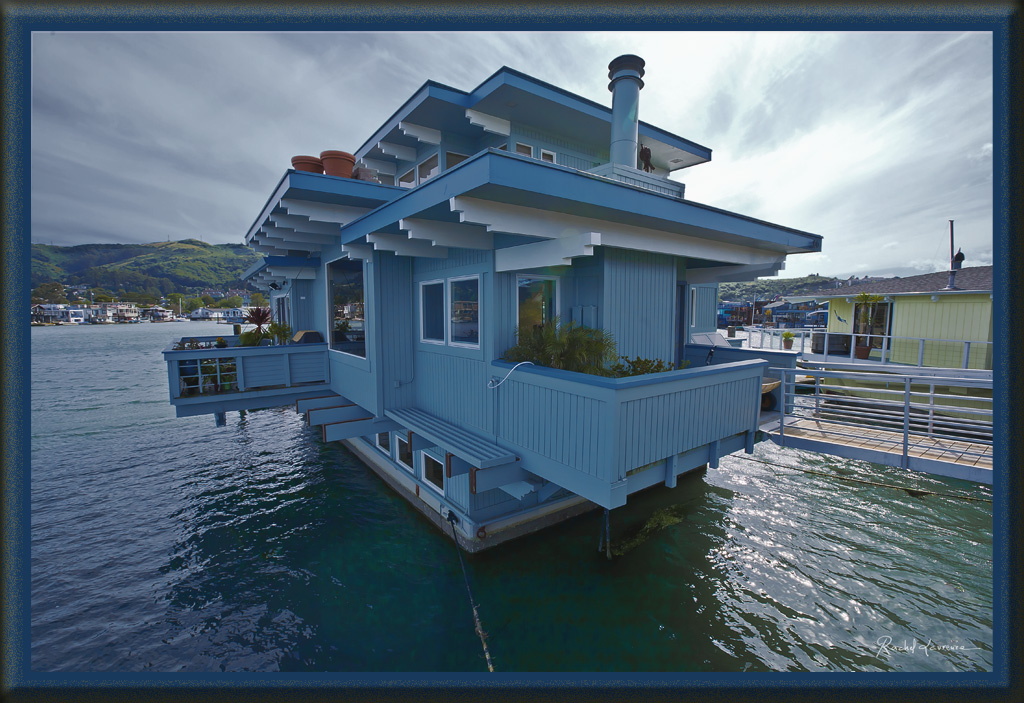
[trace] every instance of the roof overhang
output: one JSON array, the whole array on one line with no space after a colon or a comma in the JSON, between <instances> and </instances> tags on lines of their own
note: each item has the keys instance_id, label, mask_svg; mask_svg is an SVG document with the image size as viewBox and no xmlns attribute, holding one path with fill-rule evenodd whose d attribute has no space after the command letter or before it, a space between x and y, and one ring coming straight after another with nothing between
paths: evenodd
<instances>
[{"instance_id":1,"label":"roof overhang","mask_svg":"<svg viewBox=\"0 0 1024 703\"><path fill-rule=\"evenodd\" d=\"M418 147L424 144L439 144L442 130L446 135L478 139L485 131L508 137L510 123L529 124L534 128L554 134L571 135L572 139L581 143L602 145L607 150L611 136L611 108L584 98L504 66L469 93L428 81L381 126L355 153L357 161L388 175L397 175L398 162L415 162ZM638 126L639 141L651 149L653 166L671 172L711 160L711 149L641 121Z\"/></svg>"}]
</instances>

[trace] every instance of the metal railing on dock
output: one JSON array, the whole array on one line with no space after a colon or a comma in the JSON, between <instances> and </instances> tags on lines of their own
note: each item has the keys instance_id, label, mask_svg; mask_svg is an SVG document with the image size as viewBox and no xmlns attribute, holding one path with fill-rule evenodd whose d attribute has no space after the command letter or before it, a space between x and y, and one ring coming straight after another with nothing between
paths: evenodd
<instances>
[{"instance_id":1,"label":"metal railing on dock","mask_svg":"<svg viewBox=\"0 0 1024 703\"><path fill-rule=\"evenodd\" d=\"M778 431L778 444L799 446L800 442L817 451L990 483L991 479L993 438L992 380L973 376L958 377L920 373L873 373L845 370L784 369L777 369L782 376L782 414ZM969 468L944 471L942 464Z\"/></svg>"},{"instance_id":2,"label":"metal railing on dock","mask_svg":"<svg viewBox=\"0 0 1024 703\"><path fill-rule=\"evenodd\" d=\"M830 332L822 328L769 328L745 326L748 347L763 349L784 349L782 334L788 332L792 334L792 350L822 360L856 359L856 346L868 346L871 351L867 360L882 364L992 370L993 366L993 342L983 340L956 340L871 334L852 334L848 332Z\"/></svg>"}]
</instances>

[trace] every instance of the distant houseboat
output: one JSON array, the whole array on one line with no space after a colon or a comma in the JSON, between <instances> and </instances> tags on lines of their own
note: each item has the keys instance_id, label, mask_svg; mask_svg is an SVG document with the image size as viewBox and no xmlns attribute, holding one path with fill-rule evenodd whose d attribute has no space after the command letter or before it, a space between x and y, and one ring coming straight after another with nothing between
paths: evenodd
<instances>
[{"instance_id":1,"label":"distant houseboat","mask_svg":"<svg viewBox=\"0 0 1024 703\"><path fill-rule=\"evenodd\" d=\"M668 176L711 159L711 149L636 119L644 60L627 54L609 64L611 109L506 67L469 92L428 81L353 154L354 178L333 169L341 151L322 154L328 173L317 172L319 159L295 157L304 170L287 170L244 238L263 258L244 277L266 291L276 316L296 330L294 344L237 347L237 338L182 340L165 350L171 401L181 416L293 404L328 442L342 441L394 489L468 551L484 549L598 506L610 510L626 504L630 495L653 486L675 487L678 476L737 451L753 451L763 384L770 368L795 366L796 353L716 347L700 342L716 332L718 284L777 274L788 255L821 251L820 236L685 200L683 183ZM603 329L614 336L620 356L689 365L672 371L614 378L502 361L520 330L556 321Z\"/></svg>"}]
</instances>

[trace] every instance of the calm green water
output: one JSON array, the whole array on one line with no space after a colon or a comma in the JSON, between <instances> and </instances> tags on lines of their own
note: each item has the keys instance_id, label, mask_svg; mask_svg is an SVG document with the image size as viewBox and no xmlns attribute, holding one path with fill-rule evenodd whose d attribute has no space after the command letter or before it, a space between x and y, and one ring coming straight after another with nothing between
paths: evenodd
<instances>
[{"instance_id":1,"label":"calm green water","mask_svg":"<svg viewBox=\"0 0 1024 703\"><path fill-rule=\"evenodd\" d=\"M31 663L33 671L485 671L456 551L453 544L340 445L325 445L291 408L228 415L227 427L216 427L212 417L176 418L168 400L166 369L160 351L172 337L215 333L213 322L32 328ZM612 513L612 541L623 544L654 515L670 515L669 524L611 563L597 553L601 511L465 560L496 671L604 672L609 671L988 671L992 669L992 504L952 497L924 495L843 480L857 478L959 496L992 499L990 488L760 444L753 455L726 457L719 468L681 478L676 489L645 492Z\"/></svg>"}]
</instances>

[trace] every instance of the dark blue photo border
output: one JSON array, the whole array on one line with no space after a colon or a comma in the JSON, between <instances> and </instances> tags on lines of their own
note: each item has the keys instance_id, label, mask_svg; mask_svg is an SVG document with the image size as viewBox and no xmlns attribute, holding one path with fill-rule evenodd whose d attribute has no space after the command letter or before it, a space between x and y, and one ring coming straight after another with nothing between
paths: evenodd
<instances>
[{"instance_id":1,"label":"dark blue photo border","mask_svg":"<svg viewBox=\"0 0 1024 703\"><path fill-rule=\"evenodd\" d=\"M1019 684L1020 628L1010 565L1020 566L1018 494L1022 462L1015 460L1020 418L1009 410L1016 386L1010 366L1020 338L1018 294L1022 193L1017 164L1010 157L1022 158L1021 137L1010 126L1021 119L1021 10L1016 2L994 5L901 3L892 5L620 4L333 4L329 5L203 4L98 5L4 3L3 8L3 81L2 320L2 504L0 700L96 700L185 698L189 700L392 699L505 699L628 698L646 701L778 697L784 700L804 700L828 695L875 700L1010 700L1012 683ZM325 31L336 30L619 31L631 30L918 31L991 31L994 38L994 210L993 215L995 388L996 430L993 537L994 541L994 670L983 674L598 674L318 674L314 675L172 674L49 674L30 671L29 577L30 261L30 109L31 33L45 31Z\"/></svg>"}]
</instances>

